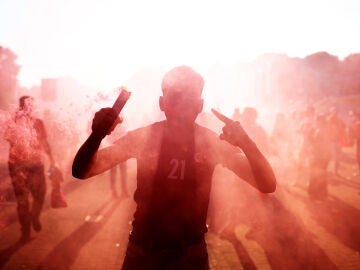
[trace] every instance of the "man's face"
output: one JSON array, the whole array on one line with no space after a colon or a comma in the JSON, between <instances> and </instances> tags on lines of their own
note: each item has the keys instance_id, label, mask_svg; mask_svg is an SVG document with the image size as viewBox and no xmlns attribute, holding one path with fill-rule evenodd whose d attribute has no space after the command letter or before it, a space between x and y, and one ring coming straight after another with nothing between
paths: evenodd
<instances>
[{"instance_id":1,"label":"man's face","mask_svg":"<svg viewBox=\"0 0 360 270\"><path fill-rule=\"evenodd\" d=\"M189 125L194 123L197 116L201 111L203 105L203 101L199 95L195 95L193 91L180 90L178 91L171 91L167 92L164 96L160 97L160 108L165 114L168 121L176 123L182 125Z\"/></svg>"},{"instance_id":2,"label":"man's face","mask_svg":"<svg viewBox=\"0 0 360 270\"><path fill-rule=\"evenodd\" d=\"M26 98L24 101L24 105L23 110L27 115L31 115L33 111L33 103L34 103L32 98Z\"/></svg>"}]
</instances>

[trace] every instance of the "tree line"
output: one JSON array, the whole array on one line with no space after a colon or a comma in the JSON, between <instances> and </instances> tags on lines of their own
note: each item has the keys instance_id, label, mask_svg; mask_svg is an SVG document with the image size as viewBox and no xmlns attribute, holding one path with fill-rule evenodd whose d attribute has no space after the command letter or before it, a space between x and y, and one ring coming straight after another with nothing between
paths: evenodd
<instances>
[{"instance_id":1,"label":"tree line","mask_svg":"<svg viewBox=\"0 0 360 270\"><path fill-rule=\"evenodd\" d=\"M351 54L342 60L337 57L326 52L318 52L302 58L291 58L284 54L263 54L253 61L249 66L257 75L255 78L258 90L261 94L265 101L275 97L287 102L302 100L309 102L315 102L330 96L335 97L360 94L360 53ZM16 98L16 90L19 86L18 78L18 74L21 68L16 62L17 56L11 49L0 46L0 109L7 110L9 106Z\"/></svg>"}]
</instances>

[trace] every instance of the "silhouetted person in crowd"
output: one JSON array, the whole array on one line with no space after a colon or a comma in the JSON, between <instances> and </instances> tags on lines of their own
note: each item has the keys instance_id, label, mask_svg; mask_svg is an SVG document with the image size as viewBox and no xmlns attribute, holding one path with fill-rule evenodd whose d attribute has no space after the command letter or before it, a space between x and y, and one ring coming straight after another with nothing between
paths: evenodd
<instances>
[{"instance_id":1,"label":"silhouetted person in crowd","mask_svg":"<svg viewBox=\"0 0 360 270\"><path fill-rule=\"evenodd\" d=\"M351 124L351 129L355 143L356 151L356 157L358 165L358 174L360 174L360 113L358 112L354 112L354 119L352 123Z\"/></svg>"},{"instance_id":2,"label":"silhouetted person in crowd","mask_svg":"<svg viewBox=\"0 0 360 270\"><path fill-rule=\"evenodd\" d=\"M269 139L267 134L265 130L257 121L258 117L258 110L252 107L245 107L241 115L241 123L243 127L246 132L254 141L258 146L261 151L265 154L269 154Z\"/></svg>"},{"instance_id":3,"label":"silhouetted person in crowd","mask_svg":"<svg viewBox=\"0 0 360 270\"><path fill-rule=\"evenodd\" d=\"M344 122L340 117L338 112L336 108L331 108L328 118L329 126L329 133L328 135L330 139L331 159L334 163L333 170L334 174L338 175L339 173L340 164L342 157L342 148L347 142L346 126Z\"/></svg>"},{"instance_id":4,"label":"silhouetted person in crowd","mask_svg":"<svg viewBox=\"0 0 360 270\"><path fill-rule=\"evenodd\" d=\"M299 150L297 158L297 175L295 180L293 184L298 185L303 184L305 176L305 172L306 172L309 165L309 161L311 152L311 144L316 125L315 122L315 108L310 105L305 110L301 116L299 123L298 133L299 133L301 137L301 141Z\"/></svg>"},{"instance_id":5,"label":"silhouetted person in crowd","mask_svg":"<svg viewBox=\"0 0 360 270\"><path fill-rule=\"evenodd\" d=\"M330 143L328 122L326 116L327 115L318 115L316 118L316 125L311 139L310 150L310 175L308 189L308 193L310 198L316 200L325 200L328 194L327 185L327 170L329 162L331 158L331 152L329 147Z\"/></svg>"},{"instance_id":6,"label":"silhouetted person in crowd","mask_svg":"<svg viewBox=\"0 0 360 270\"><path fill-rule=\"evenodd\" d=\"M354 125L357 121L357 112L353 110L349 110L348 113L348 123L346 123L346 132L348 140L348 146L351 147L353 146L355 142Z\"/></svg>"},{"instance_id":7,"label":"silhouetted person in crowd","mask_svg":"<svg viewBox=\"0 0 360 270\"><path fill-rule=\"evenodd\" d=\"M241 122L241 113L240 108L235 108L233 113L232 116L232 120Z\"/></svg>"},{"instance_id":8,"label":"silhouetted person in crowd","mask_svg":"<svg viewBox=\"0 0 360 270\"><path fill-rule=\"evenodd\" d=\"M29 96L22 96L19 100L19 108L8 124L4 134L4 139L8 141L10 145L8 162L9 172L17 202L17 207L18 217L21 227L21 235L20 242L25 243L30 240L31 224L36 232L41 231L42 227L39 219L43 205L46 192L46 183L44 171L43 152L47 154L50 162L50 166L54 166L54 162L49 145L45 128L42 120L33 116L33 98ZM31 206L29 198L30 194L32 195L32 204Z\"/></svg>"},{"instance_id":9,"label":"silhouetted person in crowd","mask_svg":"<svg viewBox=\"0 0 360 270\"><path fill-rule=\"evenodd\" d=\"M104 108L95 114L92 126L92 133L76 154L73 165L73 176L84 179L97 175L130 158L135 158L137 162L137 188L133 197L137 205L127 250L122 269L209 269L208 256L204 236L207 231L206 220L212 176L216 164L223 164L255 188L264 193L274 192L276 188L276 179L269 163L252 140L245 132L239 123L217 113L225 124L220 137L214 132L195 123L196 118L203 108L203 100L201 96L204 84L203 77L188 66L179 66L166 73L162 81L162 95L159 99L160 108L165 114L167 119L132 131L115 142L113 146L103 149L98 149L103 138L111 132L111 128L118 117L113 108Z\"/></svg>"}]
</instances>

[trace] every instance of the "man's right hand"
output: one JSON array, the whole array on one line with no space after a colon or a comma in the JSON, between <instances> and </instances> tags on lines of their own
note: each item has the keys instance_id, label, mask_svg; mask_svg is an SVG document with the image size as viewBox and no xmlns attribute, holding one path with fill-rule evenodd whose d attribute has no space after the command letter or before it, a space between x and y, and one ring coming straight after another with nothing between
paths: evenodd
<instances>
[{"instance_id":1,"label":"man's right hand","mask_svg":"<svg viewBox=\"0 0 360 270\"><path fill-rule=\"evenodd\" d=\"M108 135L115 129L116 125L122 122L122 120L119 116L115 111L114 109L110 108L102 108L102 109L95 113L95 115L92 124L92 130L93 134L94 134L102 138L103 138L107 135Z\"/></svg>"},{"instance_id":2,"label":"man's right hand","mask_svg":"<svg viewBox=\"0 0 360 270\"><path fill-rule=\"evenodd\" d=\"M73 162L72 169L72 174L75 178L84 179L89 178L97 173L92 172L93 162L94 157L99 148L101 142L104 137L112 132L117 124L123 122L113 108L104 108L95 113L92 125L92 132L88 138L80 148L76 154Z\"/></svg>"}]
</instances>

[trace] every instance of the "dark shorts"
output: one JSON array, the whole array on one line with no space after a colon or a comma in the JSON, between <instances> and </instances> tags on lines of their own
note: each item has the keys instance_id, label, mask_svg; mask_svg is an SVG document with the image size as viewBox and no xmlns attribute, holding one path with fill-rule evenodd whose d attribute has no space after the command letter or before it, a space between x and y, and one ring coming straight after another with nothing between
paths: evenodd
<instances>
[{"instance_id":1,"label":"dark shorts","mask_svg":"<svg viewBox=\"0 0 360 270\"><path fill-rule=\"evenodd\" d=\"M169 246L163 248L158 245L149 245L145 246L134 242L135 241L129 240L129 241L125 257L122 268L124 270L140 270L144 269L149 270L178 270L209 270L207 247L205 240L203 239L197 243L193 243L188 245L174 245L173 247Z\"/></svg>"}]
</instances>

